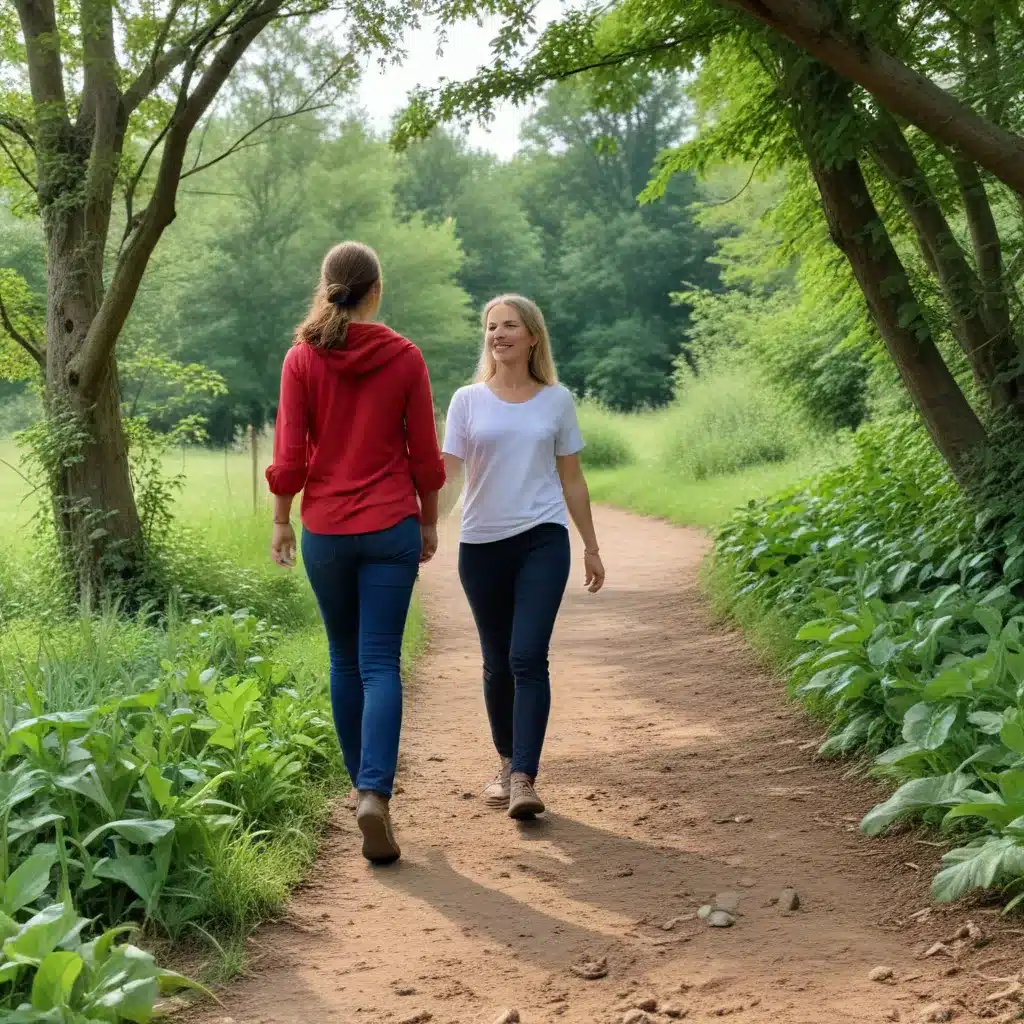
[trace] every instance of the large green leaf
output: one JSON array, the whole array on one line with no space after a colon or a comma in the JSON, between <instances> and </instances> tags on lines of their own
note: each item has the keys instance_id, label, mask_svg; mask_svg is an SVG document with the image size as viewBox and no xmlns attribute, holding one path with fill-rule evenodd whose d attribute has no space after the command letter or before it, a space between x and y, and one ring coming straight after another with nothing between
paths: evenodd
<instances>
[{"instance_id":1,"label":"large green leaf","mask_svg":"<svg viewBox=\"0 0 1024 1024\"><path fill-rule=\"evenodd\" d=\"M920 702L909 709L905 716L902 730L905 741L926 750L935 750L942 746L948 737L957 717L957 706L953 704L939 705L926 702Z\"/></svg>"},{"instance_id":2,"label":"large green leaf","mask_svg":"<svg viewBox=\"0 0 1024 1024\"><path fill-rule=\"evenodd\" d=\"M932 807L951 806L959 802L962 794L969 789L975 780L971 775L951 773L947 775L911 780L903 785L886 801L878 805L866 814L861 823L861 830L868 835L877 835L900 817Z\"/></svg>"},{"instance_id":3,"label":"large green leaf","mask_svg":"<svg viewBox=\"0 0 1024 1024\"><path fill-rule=\"evenodd\" d=\"M78 953L69 951L55 951L44 957L36 972L33 982L31 1000L33 1008L40 1011L47 1011L57 1007L69 1006L75 983L84 966L84 962Z\"/></svg>"},{"instance_id":4,"label":"large green leaf","mask_svg":"<svg viewBox=\"0 0 1024 1024\"><path fill-rule=\"evenodd\" d=\"M46 783L46 774L40 770L30 770L25 766L20 766L12 770L0 772L0 816L7 814L17 805L43 789Z\"/></svg>"},{"instance_id":5,"label":"large green leaf","mask_svg":"<svg viewBox=\"0 0 1024 1024\"><path fill-rule=\"evenodd\" d=\"M152 858L135 855L110 858L103 858L94 865L93 872L96 877L119 881L131 888L147 905L152 899L154 888L159 879L155 862Z\"/></svg>"},{"instance_id":6,"label":"large green leaf","mask_svg":"<svg viewBox=\"0 0 1024 1024\"><path fill-rule=\"evenodd\" d=\"M1016 837L998 837L950 851L942 859L943 867L933 880L932 893L935 899L941 902L948 902L958 899L974 888L990 888L998 879L1024 874L1024 849Z\"/></svg>"},{"instance_id":7,"label":"large green leaf","mask_svg":"<svg viewBox=\"0 0 1024 1024\"><path fill-rule=\"evenodd\" d=\"M117 821L109 822L95 829L83 841L83 845L88 847L98 838L109 831L114 831L130 842L137 845L152 845L173 831L175 825L174 821L167 819L125 819Z\"/></svg>"},{"instance_id":8,"label":"large green leaf","mask_svg":"<svg viewBox=\"0 0 1024 1024\"><path fill-rule=\"evenodd\" d=\"M97 804L112 818L116 818L117 814L99 779L95 765L91 765L80 772L60 776L55 781L59 788L77 793L88 798Z\"/></svg>"},{"instance_id":9,"label":"large green leaf","mask_svg":"<svg viewBox=\"0 0 1024 1024\"><path fill-rule=\"evenodd\" d=\"M22 925L17 934L3 943L3 953L8 959L23 963L38 964L42 959L60 946L86 923L86 919L79 918L71 904L56 903L49 906Z\"/></svg>"},{"instance_id":10,"label":"large green leaf","mask_svg":"<svg viewBox=\"0 0 1024 1024\"><path fill-rule=\"evenodd\" d=\"M57 861L56 851L34 854L26 859L9 877L4 885L3 896L3 909L7 914L12 915L37 900L49 886L51 870Z\"/></svg>"}]
</instances>

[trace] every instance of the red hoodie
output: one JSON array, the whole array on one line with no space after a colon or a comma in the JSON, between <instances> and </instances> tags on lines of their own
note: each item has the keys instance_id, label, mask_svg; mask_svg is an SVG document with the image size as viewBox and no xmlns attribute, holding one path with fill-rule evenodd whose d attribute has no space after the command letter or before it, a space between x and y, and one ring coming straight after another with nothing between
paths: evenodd
<instances>
[{"instance_id":1,"label":"red hoodie","mask_svg":"<svg viewBox=\"0 0 1024 1024\"><path fill-rule=\"evenodd\" d=\"M417 496L440 490L446 477L438 445L428 371L419 348L381 323L351 323L342 349L321 350L301 341L284 356L272 462L265 473L272 494L293 495L302 490L301 521L313 533L352 534L385 530L420 512Z\"/></svg>"}]
</instances>

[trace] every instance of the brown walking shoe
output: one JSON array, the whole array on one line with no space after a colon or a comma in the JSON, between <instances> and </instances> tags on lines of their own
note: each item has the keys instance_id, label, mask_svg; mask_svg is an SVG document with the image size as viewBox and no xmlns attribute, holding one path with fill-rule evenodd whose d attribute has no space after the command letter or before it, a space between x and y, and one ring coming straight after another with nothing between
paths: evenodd
<instances>
[{"instance_id":1,"label":"brown walking shoe","mask_svg":"<svg viewBox=\"0 0 1024 1024\"><path fill-rule=\"evenodd\" d=\"M534 780L522 773L513 773L510 779L510 799L508 813L511 818L519 820L530 819L544 812L545 806L537 794L534 787Z\"/></svg>"},{"instance_id":2,"label":"brown walking shoe","mask_svg":"<svg viewBox=\"0 0 1024 1024\"><path fill-rule=\"evenodd\" d=\"M491 783L486 786L483 792L483 796L487 806L506 809L509 805L510 795L511 763L510 759L502 757L499 772Z\"/></svg>"},{"instance_id":3,"label":"brown walking shoe","mask_svg":"<svg viewBox=\"0 0 1024 1024\"><path fill-rule=\"evenodd\" d=\"M371 863L383 865L392 863L400 858L401 854L400 848L395 838L390 817L388 799L373 791L360 791L358 805L356 812L356 822L363 836L362 855Z\"/></svg>"}]
</instances>

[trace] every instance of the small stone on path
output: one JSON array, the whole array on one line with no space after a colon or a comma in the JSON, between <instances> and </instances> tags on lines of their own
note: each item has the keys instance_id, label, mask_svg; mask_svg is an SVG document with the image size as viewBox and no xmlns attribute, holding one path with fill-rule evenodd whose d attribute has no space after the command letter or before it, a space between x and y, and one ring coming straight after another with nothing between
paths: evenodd
<instances>
[{"instance_id":1,"label":"small stone on path","mask_svg":"<svg viewBox=\"0 0 1024 1024\"><path fill-rule=\"evenodd\" d=\"M935 1024L935 1022L946 1022L954 1019L953 1011L948 1007L941 1003L932 1003L923 1009L921 1015L921 1021L927 1024Z\"/></svg>"},{"instance_id":2,"label":"small stone on path","mask_svg":"<svg viewBox=\"0 0 1024 1024\"><path fill-rule=\"evenodd\" d=\"M782 891L779 900L779 908L785 912L792 912L798 910L801 904L799 895L795 889L791 888L787 888Z\"/></svg>"},{"instance_id":3,"label":"small stone on path","mask_svg":"<svg viewBox=\"0 0 1024 1024\"><path fill-rule=\"evenodd\" d=\"M732 927L735 923L735 918L729 913L723 910L713 910L707 917L706 921L709 926L715 928L727 928Z\"/></svg>"},{"instance_id":4,"label":"small stone on path","mask_svg":"<svg viewBox=\"0 0 1024 1024\"><path fill-rule=\"evenodd\" d=\"M894 973L892 968L885 966L877 966L868 975L869 980L878 983L884 983L893 979Z\"/></svg>"},{"instance_id":5,"label":"small stone on path","mask_svg":"<svg viewBox=\"0 0 1024 1024\"><path fill-rule=\"evenodd\" d=\"M645 1024L649 1019L646 1013L638 1009L632 1009L624 1014L621 1024Z\"/></svg>"},{"instance_id":6,"label":"small stone on path","mask_svg":"<svg viewBox=\"0 0 1024 1024\"><path fill-rule=\"evenodd\" d=\"M493 1024L519 1024L520 1020L520 1015L518 1009L506 1009L493 1021Z\"/></svg>"},{"instance_id":7,"label":"small stone on path","mask_svg":"<svg viewBox=\"0 0 1024 1024\"><path fill-rule=\"evenodd\" d=\"M428 1011L420 1011L402 1019L398 1024L425 1024L432 1020L433 1015Z\"/></svg>"}]
</instances>

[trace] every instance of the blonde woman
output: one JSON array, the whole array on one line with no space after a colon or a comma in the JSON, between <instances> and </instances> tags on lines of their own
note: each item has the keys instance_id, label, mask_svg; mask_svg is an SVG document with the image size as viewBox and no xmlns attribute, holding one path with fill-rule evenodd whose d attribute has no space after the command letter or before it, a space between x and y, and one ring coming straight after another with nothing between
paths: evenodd
<instances>
[{"instance_id":1,"label":"blonde woman","mask_svg":"<svg viewBox=\"0 0 1024 1024\"><path fill-rule=\"evenodd\" d=\"M476 381L455 393L448 412L443 451L449 480L465 470L458 572L477 625L483 660L484 697L495 746L502 762L499 774L484 791L485 801L516 819L531 818L545 809L535 787L551 702L548 655L551 637L570 571L569 517L573 519L584 543L585 586L592 594L600 590L605 578L586 484L578 456L584 446L571 393L558 383L549 337L541 311L531 300L517 295L503 295L488 303L483 314L484 341Z\"/></svg>"}]
</instances>

